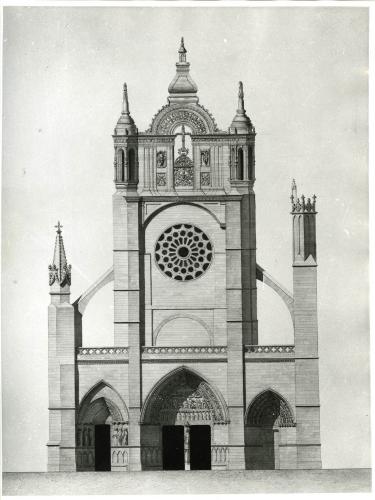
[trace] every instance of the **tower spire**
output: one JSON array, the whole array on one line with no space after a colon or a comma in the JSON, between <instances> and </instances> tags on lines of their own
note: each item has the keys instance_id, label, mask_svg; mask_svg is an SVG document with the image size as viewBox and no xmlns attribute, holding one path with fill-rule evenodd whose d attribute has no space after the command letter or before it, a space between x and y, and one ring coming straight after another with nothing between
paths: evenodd
<instances>
[{"instance_id":1,"label":"tower spire","mask_svg":"<svg viewBox=\"0 0 375 500\"><path fill-rule=\"evenodd\" d=\"M196 84L192 79L189 73L190 63L186 61L186 57L187 51L184 44L184 39L182 36L178 53L179 59L176 65L176 75L168 87L169 95L168 99L169 103L177 102L190 103L198 103L197 93L198 89Z\"/></svg>"},{"instance_id":2,"label":"tower spire","mask_svg":"<svg viewBox=\"0 0 375 500\"><path fill-rule=\"evenodd\" d=\"M295 180L295 179L292 180L291 191L291 198L292 204L295 199L296 201L298 197L297 194L297 186Z\"/></svg>"},{"instance_id":3,"label":"tower spire","mask_svg":"<svg viewBox=\"0 0 375 500\"><path fill-rule=\"evenodd\" d=\"M244 104L244 96L243 85L242 81L239 82L238 101L238 107L237 112L243 114L245 113Z\"/></svg>"},{"instance_id":4,"label":"tower spire","mask_svg":"<svg viewBox=\"0 0 375 500\"><path fill-rule=\"evenodd\" d=\"M238 90L238 105L235 117L233 118L232 123L230 127L231 132L245 133L254 132L254 130L250 118L246 115L246 111L244 107L244 95L243 84L241 80L238 85L239 89Z\"/></svg>"},{"instance_id":5,"label":"tower spire","mask_svg":"<svg viewBox=\"0 0 375 500\"><path fill-rule=\"evenodd\" d=\"M55 246L54 250L53 261L51 265L49 265L49 285L52 286L56 282L60 287L64 287L66 285L70 286L71 282L71 265L68 265L63 241L62 232L62 226L59 220L56 226L55 225L57 236L56 234Z\"/></svg>"},{"instance_id":6,"label":"tower spire","mask_svg":"<svg viewBox=\"0 0 375 500\"><path fill-rule=\"evenodd\" d=\"M135 125L134 121L130 114L129 105L127 85L125 82L123 86L122 109L120 117L115 128L114 135L133 135L137 134L137 129Z\"/></svg>"},{"instance_id":7,"label":"tower spire","mask_svg":"<svg viewBox=\"0 0 375 500\"><path fill-rule=\"evenodd\" d=\"M185 38L181 37L181 41L180 46L178 53L179 53L179 62L186 62L186 55L187 51L184 45L184 39Z\"/></svg>"},{"instance_id":8,"label":"tower spire","mask_svg":"<svg viewBox=\"0 0 375 500\"><path fill-rule=\"evenodd\" d=\"M129 109L128 94L127 89L127 85L128 84L124 83L123 88L123 97L122 114L124 114L129 115L130 113Z\"/></svg>"}]
</instances>

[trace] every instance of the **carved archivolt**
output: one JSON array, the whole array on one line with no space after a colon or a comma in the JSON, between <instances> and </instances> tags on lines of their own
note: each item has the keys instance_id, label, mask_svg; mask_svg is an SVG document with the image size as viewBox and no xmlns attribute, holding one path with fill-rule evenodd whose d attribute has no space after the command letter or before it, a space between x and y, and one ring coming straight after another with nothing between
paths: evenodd
<instances>
[{"instance_id":1,"label":"carved archivolt","mask_svg":"<svg viewBox=\"0 0 375 500\"><path fill-rule=\"evenodd\" d=\"M81 402L78 414L78 423L94 424L105 423L106 421L115 422L128 422L128 411L124 402L115 390L104 382L100 382L93 387L86 395Z\"/></svg>"},{"instance_id":2,"label":"carved archivolt","mask_svg":"<svg viewBox=\"0 0 375 500\"><path fill-rule=\"evenodd\" d=\"M155 115L149 129L145 132L147 133L165 135L172 135L176 127L181 124L185 124L189 126L193 132L193 134L209 134L218 131L216 123L210 113L203 107L198 104L192 105L166 105Z\"/></svg>"},{"instance_id":3,"label":"carved archivolt","mask_svg":"<svg viewBox=\"0 0 375 500\"><path fill-rule=\"evenodd\" d=\"M246 422L248 426L257 427L273 428L276 427L295 427L292 411L285 399L271 390L267 390L258 395L251 403L248 410Z\"/></svg>"},{"instance_id":4,"label":"carved archivolt","mask_svg":"<svg viewBox=\"0 0 375 500\"><path fill-rule=\"evenodd\" d=\"M155 425L164 424L189 423L199 421L203 421L206 423L228 423L227 409L225 404L215 393L209 384L197 375L186 369L180 369L172 374L157 387L145 403L146 406L143 415L142 423Z\"/></svg>"}]
</instances>

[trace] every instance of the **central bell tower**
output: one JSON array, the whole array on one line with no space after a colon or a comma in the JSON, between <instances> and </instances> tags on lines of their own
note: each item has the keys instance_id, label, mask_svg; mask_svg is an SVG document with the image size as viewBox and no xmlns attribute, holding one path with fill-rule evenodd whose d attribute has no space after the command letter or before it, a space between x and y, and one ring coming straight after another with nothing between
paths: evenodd
<instances>
[{"instance_id":1,"label":"central bell tower","mask_svg":"<svg viewBox=\"0 0 375 500\"><path fill-rule=\"evenodd\" d=\"M243 83L239 82L237 110L228 131L219 130L213 117L199 102L197 86L190 75L190 65L182 38L176 65L176 74L168 88L169 94L166 105L155 115L148 130L139 132L130 114L127 87L124 83L122 112L114 131L115 159L114 163L116 192L113 197L114 237L114 335L116 345L129 345L129 412L130 460L139 463L140 435L138 431L141 405L141 349L143 345L156 345L162 341L163 331L156 333L161 323L177 315L176 329L169 342L176 345L188 343L189 329L192 336L196 335L195 323L209 324L210 344L228 345L227 386L229 416L229 441L234 444L230 455L233 468L244 468L244 424L243 345L257 343L255 198L253 188L255 179L254 164L255 129L245 111ZM197 336L197 343L206 342Z\"/></svg>"}]
</instances>

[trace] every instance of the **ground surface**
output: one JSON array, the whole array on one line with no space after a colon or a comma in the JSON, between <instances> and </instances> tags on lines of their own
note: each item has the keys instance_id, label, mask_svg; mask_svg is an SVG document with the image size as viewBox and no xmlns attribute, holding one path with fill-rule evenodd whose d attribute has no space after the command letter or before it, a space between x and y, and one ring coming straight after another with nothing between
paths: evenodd
<instances>
[{"instance_id":1,"label":"ground surface","mask_svg":"<svg viewBox=\"0 0 375 500\"><path fill-rule=\"evenodd\" d=\"M3 473L3 495L68 495L149 494L202 494L225 493L285 493L304 492L308 493L321 492L371 492L371 469L326 469L324 470L289 470L267 471L222 471L134 472L126 473L116 472L56 473Z\"/></svg>"}]
</instances>

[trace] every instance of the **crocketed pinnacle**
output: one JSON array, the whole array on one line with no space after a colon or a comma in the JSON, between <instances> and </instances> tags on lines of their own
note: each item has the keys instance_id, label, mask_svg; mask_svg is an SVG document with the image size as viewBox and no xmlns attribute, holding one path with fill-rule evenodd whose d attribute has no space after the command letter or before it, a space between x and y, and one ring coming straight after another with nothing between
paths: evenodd
<instances>
[{"instance_id":1,"label":"crocketed pinnacle","mask_svg":"<svg viewBox=\"0 0 375 500\"><path fill-rule=\"evenodd\" d=\"M64 227L60 224L59 220L56 226L57 230L53 259L52 263L49 267L49 282L50 286L57 282L61 287L71 284L71 267L72 266L68 265L64 246L61 228Z\"/></svg>"},{"instance_id":2,"label":"crocketed pinnacle","mask_svg":"<svg viewBox=\"0 0 375 500\"><path fill-rule=\"evenodd\" d=\"M178 52L179 60L176 64L176 75L168 87L169 95L168 100L170 103L177 102L193 102L197 103L198 101L197 93L198 89L197 86L190 76L189 71L190 63L186 61L186 57L187 51L184 44L184 39L181 37L181 43Z\"/></svg>"},{"instance_id":3,"label":"crocketed pinnacle","mask_svg":"<svg viewBox=\"0 0 375 500\"><path fill-rule=\"evenodd\" d=\"M127 88L127 84L124 82L123 89L122 112L115 129L115 135L131 135L137 133L137 129L135 125L134 121L130 114L129 107L128 93Z\"/></svg>"},{"instance_id":4,"label":"crocketed pinnacle","mask_svg":"<svg viewBox=\"0 0 375 500\"><path fill-rule=\"evenodd\" d=\"M244 97L243 84L240 80L239 84L238 97L238 105L236 114L234 118L230 127L230 131L234 133L244 133L253 132L253 127L250 118L246 114L244 106Z\"/></svg>"},{"instance_id":5,"label":"crocketed pinnacle","mask_svg":"<svg viewBox=\"0 0 375 500\"><path fill-rule=\"evenodd\" d=\"M295 179L292 180L291 191L291 197L292 203L294 199L297 199L297 186L295 180Z\"/></svg>"}]
</instances>

